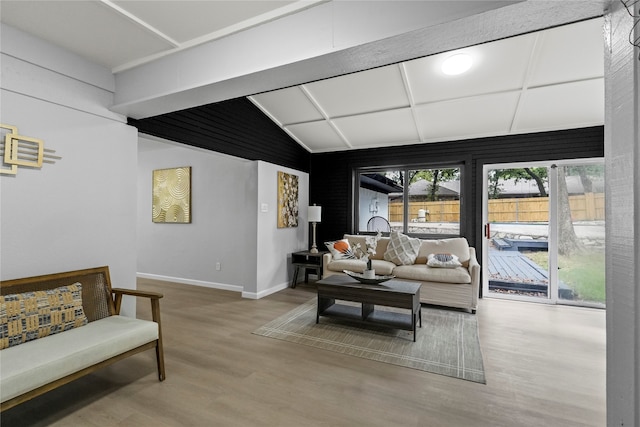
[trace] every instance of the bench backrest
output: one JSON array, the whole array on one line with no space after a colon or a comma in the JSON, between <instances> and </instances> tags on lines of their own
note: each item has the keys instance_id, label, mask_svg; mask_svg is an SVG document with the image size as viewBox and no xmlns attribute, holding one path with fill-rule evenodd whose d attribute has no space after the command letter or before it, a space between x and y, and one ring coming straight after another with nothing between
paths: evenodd
<instances>
[{"instance_id":1,"label":"bench backrest","mask_svg":"<svg viewBox=\"0 0 640 427\"><path fill-rule=\"evenodd\" d=\"M93 268L17 279L0 281L0 294L4 295L53 289L62 286L70 285L78 282L82 284L82 299L84 312L89 322L113 315L115 311L108 266Z\"/></svg>"}]
</instances>

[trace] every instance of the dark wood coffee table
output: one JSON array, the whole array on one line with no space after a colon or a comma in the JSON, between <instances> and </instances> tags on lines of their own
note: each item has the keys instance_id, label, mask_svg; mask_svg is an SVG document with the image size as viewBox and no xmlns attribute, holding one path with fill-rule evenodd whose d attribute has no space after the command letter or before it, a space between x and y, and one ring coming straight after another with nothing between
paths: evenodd
<instances>
[{"instance_id":1,"label":"dark wood coffee table","mask_svg":"<svg viewBox=\"0 0 640 427\"><path fill-rule=\"evenodd\" d=\"M330 316L344 318L361 322L385 325L393 328L413 331L413 341L416 342L416 324L422 326L420 304L420 283L396 280L392 280L378 284L363 284L346 275L333 275L316 282L318 298L316 323L319 323L320 316ZM374 309L376 305L407 309L412 313L394 312ZM358 306L337 304L335 300L349 301L361 304Z\"/></svg>"}]
</instances>

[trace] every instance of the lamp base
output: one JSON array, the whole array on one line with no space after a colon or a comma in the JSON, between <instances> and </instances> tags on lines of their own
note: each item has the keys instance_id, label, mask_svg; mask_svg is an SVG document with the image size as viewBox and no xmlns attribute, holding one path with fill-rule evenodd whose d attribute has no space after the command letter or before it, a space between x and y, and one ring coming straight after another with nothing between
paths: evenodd
<instances>
[{"instance_id":1,"label":"lamp base","mask_svg":"<svg viewBox=\"0 0 640 427\"><path fill-rule=\"evenodd\" d=\"M312 246L309 252L312 253L318 253L318 250L316 244L316 222L312 222L313 237L313 241Z\"/></svg>"}]
</instances>

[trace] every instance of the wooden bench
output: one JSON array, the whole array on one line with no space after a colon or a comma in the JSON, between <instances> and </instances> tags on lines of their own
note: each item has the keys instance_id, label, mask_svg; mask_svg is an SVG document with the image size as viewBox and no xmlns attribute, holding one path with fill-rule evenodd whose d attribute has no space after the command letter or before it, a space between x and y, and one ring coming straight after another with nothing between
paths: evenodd
<instances>
[{"instance_id":1,"label":"wooden bench","mask_svg":"<svg viewBox=\"0 0 640 427\"><path fill-rule=\"evenodd\" d=\"M160 316L159 299L164 296L160 293L111 288L108 266L4 281L0 281L0 295L4 296L49 290L80 283L82 300L81 304L87 319L86 325L67 330L0 350L0 411L3 411L120 360L148 349L155 348L159 381L165 380L165 375ZM123 295L148 298L151 303L153 322L119 315Z\"/></svg>"}]
</instances>

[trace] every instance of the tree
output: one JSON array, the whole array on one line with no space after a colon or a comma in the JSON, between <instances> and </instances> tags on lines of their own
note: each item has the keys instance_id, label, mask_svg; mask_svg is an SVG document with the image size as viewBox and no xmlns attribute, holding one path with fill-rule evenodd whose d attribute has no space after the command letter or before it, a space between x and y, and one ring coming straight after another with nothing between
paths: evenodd
<instances>
[{"instance_id":1,"label":"tree","mask_svg":"<svg viewBox=\"0 0 640 427\"><path fill-rule=\"evenodd\" d=\"M548 195L544 184L548 177L547 167L538 167L534 168L501 169L491 170L489 177L489 198L498 198L502 191L501 182L512 178L516 183L522 180L528 180L533 179L537 186L538 190L538 195L541 197L547 197Z\"/></svg>"},{"instance_id":2,"label":"tree","mask_svg":"<svg viewBox=\"0 0 640 427\"><path fill-rule=\"evenodd\" d=\"M459 179L459 175L460 169L456 168L449 168L445 169L432 169L410 170L407 173L407 182L409 185L421 179L423 179L430 182L429 191L427 196L427 200L432 201L437 201L437 194L441 183ZM399 170L397 171L389 171L385 173L385 176L404 187L404 181L405 174Z\"/></svg>"},{"instance_id":3,"label":"tree","mask_svg":"<svg viewBox=\"0 0 640 427\"><path fill-rule=\"evenodd\" d=\"M558 181L558 225L559 229L558 252L561 255L569 255L583 250L584 248L581 242L576 235L571 217L571 211L569 201L569 197L566 180L566 167L561 166L557 167Z\"/></svg>"},{"instance_id":4,"label":"tree","mask_svg":"<svg viewBox=\"0 0 640 427\"><path fill-rule=\"evenodd\" d=\"M440 187L440 183L459 179L459 168L447 168L445 169L429 169L410 171L411 180L409 182L410 184L422 179L430 182L427 198L428 201L437 201L438 199L437 195Z\"/></svg>"},{"instance_id":5,"label":"tree","mask_svg":"<svg viewBox=\"0 0 640 427\"><path fill-rule=\"evenodd\" d=\"M547 197L547 193L545 188L544 183L542 178L547 176L547 168L523 168L524 172L531 178L535 181L539 191L539 195L542 197Z\"/></svg>"}]
</instances>

